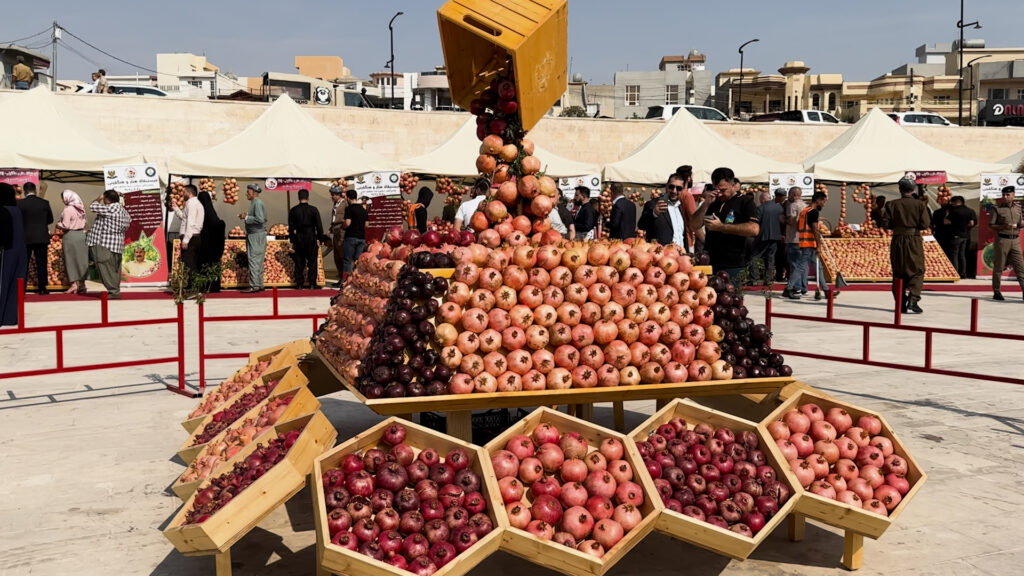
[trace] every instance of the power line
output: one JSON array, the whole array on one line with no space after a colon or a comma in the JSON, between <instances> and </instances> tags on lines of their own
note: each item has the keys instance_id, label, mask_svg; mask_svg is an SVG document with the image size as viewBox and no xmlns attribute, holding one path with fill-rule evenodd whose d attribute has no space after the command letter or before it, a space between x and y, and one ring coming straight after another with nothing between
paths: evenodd
<instances>
[{"instance_id":1,"label":"power line","mask_svg":"<svg viewBox=\"0 0 1024 576\"><path fill-rule=\"evenodd\" d=\"M43 34L51 33L52 29L53 28L49 27L45 29L32 35L20 38L13 40L0 42L0 44L12 44L20 42L34 38Z\"/></svg>"},{"instance_id":2,"label":"power line","mask_svg":"<svg viewBox=\"0 0 1024 576\"><path fill-rule=\"evenodd\" d=\"M72 46L68 44L61 39L57 40L61 46L73 53L85 61L93 65L98 67L102 67L102 64L90 58Z\"/></svg>"},{"instance_id":3,"label":"power line","mask_svg":"<svg viewBox=\"0 0 1024 576\"><path fill-rule=\"evenodd\" d=\"M157 71L146 67L138 65L113 55L101 49L77 36L67 29L62 26L61 29L68 34L68 35L89 47L119 62L126 64L135 68L143 70L157 74Z\"/></svg>"}]
</instances>

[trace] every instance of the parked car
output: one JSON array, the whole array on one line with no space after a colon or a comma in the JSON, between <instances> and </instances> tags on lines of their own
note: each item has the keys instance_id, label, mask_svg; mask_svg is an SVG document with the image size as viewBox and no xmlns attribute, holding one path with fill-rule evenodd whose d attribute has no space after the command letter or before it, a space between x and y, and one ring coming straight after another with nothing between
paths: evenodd
<instances>
[{"instance_id":1,"label":"parked car","mask_svg":"<svg viewBox=\"0 0 1024 576\"><path fill-rule=\"evenodd\" d=\"M729 121L728 117L720 111L714 108L710 107L695 105L665 105L663 106L653 106L649 107L645 119L656 119L667 120L674 116L679 110L684 108L697 118L701 120L720 121L725 122Z\"/></svg>"},{"instance_id":2,"label":"parked car","mask_svg":"<svg viewBox=\"0 0 1024 576\"><path fill-rule=\"evenodd\" d=\"M791 110L783 112L779 112L757 115L751 118L751 122L775 122L779 121L786 122L817 123L826 123L837 124L841 122L830 113L814 110Z\"/></svg>"},{"instance_id":3,"label":"parked car","mask_svg":"<svg viewBox=\"0 0 1024 576\"><path fill-rule=\"evenodd\" d=\"M895 112L886 114L898 124L944 126L956 126L942 116L938 114L927 112Z\"/></svg>"},{"instance_id":4,"label":"parked car","mask_svg":"<svg viewBox=\"0 0 1024 576\"><path fill-rule=\"evenodd\" d=\"M166 92L157 88L149 86L128 84L108 84L108 90L112 88L114 94L129 95L148 96L165 97L169 95ZM95 88L95 84L83 84L78 87L75 93L94 93Z\"/></svg>"}]
</instances>

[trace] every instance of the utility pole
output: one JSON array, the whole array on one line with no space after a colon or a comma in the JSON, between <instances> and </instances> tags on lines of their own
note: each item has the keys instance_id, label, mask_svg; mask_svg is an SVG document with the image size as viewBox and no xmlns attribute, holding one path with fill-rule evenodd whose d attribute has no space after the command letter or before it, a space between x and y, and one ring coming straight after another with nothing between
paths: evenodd
<instances>
[{"instance_id":1,"label":"utility pole","mask_svg":"<svg viewBox=\"0 0 1024 576\"><path fill-rule=\"evenodd\" d=\"M53 21L52 40L52 48L51 67L51 88L54 93L57 89L57 42L61 37L61 29L56 21Z\"/></svg>"}]
</instances>

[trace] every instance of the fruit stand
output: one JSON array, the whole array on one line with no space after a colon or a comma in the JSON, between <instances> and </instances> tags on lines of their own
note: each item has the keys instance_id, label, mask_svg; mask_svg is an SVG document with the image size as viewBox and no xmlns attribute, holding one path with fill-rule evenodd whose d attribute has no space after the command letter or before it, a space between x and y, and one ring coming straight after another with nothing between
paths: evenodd
<instances>
[{"instance_id":1,"label":"fruit stand","mask_svg":"<svg viewBox=\"0 0 1024 576\"><path fill-rule=\"evenodd\" d=\"M64 256L62 246L62 235L56 234L51 237L47 253L48 290L66 290L70 285L64 261ZM26 280L26 290L38 290L38 282L34 258L28 257L28 270Z\"/></svg>"},{"instance_id":2,"label":"fruit stand","mask_svg":"<svg viewBox=\"0 0 1024 576\"><path fill-rule=\"evenodd\" d=\"M842 274L844 279L849 282L888 282L892 280L892 271L889 260L890 236L874 238L823 238L823 242L818 248L818 253L829 281L834 283L838 273ZM925 282L956 282L960 279L953 266L937 241L927 240L923 241L925 260Z\"/></svg>"},{"instance_id":3,"label":"fruit stand","mask_svg":"<svg viewBox=\"0 0 1024 576\"><path fill-rule=\"evenodd\" d=\"M295 286L296 282L294 277L295 263L291 250L291 243L286 239L271 239L268 236L264 267L264 287L282 287ZM225 242L225 248L221 263L223 267L221 278L221 288L227 289L248 287L248 267L244 239L235 239L230 237ZM317 284L323 287L326 283L322 252L317 250ZM176 262L180 256L180 240L174 240L172 262Z\"/></svg>"}]
</instances>

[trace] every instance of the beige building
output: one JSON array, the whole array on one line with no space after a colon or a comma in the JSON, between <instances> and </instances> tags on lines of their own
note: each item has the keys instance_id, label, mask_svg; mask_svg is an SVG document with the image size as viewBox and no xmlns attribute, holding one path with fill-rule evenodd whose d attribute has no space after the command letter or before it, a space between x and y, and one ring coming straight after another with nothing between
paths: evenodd
<instances>
[{"instance_id":1,"label":"beige building","mask_svg":"<svg viewBox=\"0 0 1024 576\"><path fill-rule=\"evenodd\" d=\"M342 58L337 56L295 56L294 61L297 74L329 81L345 81L351 79L351 72L344 64Z\"/></svg>"},{"instance_id":2,"label":"beige building","mask_svg":"<svg viewBox=\"0 0 1024 576\"><path fill-rule=\"evenodd\" d=\"M214 98L241 90L248 90L250 79L221 72L219 67L208 61L206 57L188 53L159 53L157 57L157 87L170 95L191 98Z\"/></svg>"}]
</instances>

